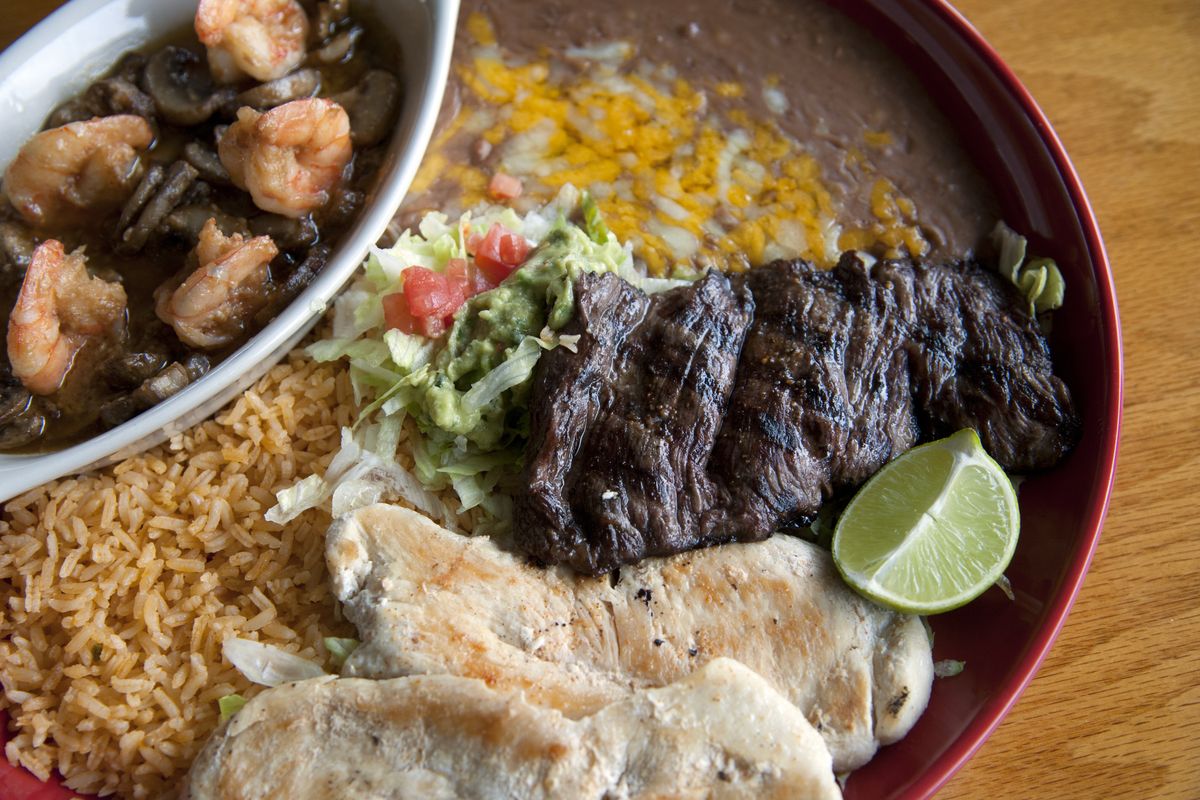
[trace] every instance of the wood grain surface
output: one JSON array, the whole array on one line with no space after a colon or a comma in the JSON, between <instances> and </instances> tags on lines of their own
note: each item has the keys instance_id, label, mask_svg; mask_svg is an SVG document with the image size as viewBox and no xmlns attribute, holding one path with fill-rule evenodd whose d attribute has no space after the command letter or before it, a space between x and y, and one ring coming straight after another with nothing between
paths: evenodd
<instances>
[{"instance_id":1,"label":"wood grain surface","mask_svg":"<svg viewBox=\"0 0 1200 800\"><path fill-rule=\"evenodd\" d=\"M1200 226L1200 3L1195 0L1041 2L1037 0L959 0L958 6L1016 71L1051 119L1073 159L1096 210L1115 271L1127 366L1124 427L1115 494L1100 545L1080 597L1061 635L1027 692L984 747L939 793L940 800L1055 798L1151 798L1193 800L1200 798L1200 478L1200 261L1195 254ZM0 46L6 45L56 6L56 0L5 1L0 18Z\"/></svg>"}]
</instances>

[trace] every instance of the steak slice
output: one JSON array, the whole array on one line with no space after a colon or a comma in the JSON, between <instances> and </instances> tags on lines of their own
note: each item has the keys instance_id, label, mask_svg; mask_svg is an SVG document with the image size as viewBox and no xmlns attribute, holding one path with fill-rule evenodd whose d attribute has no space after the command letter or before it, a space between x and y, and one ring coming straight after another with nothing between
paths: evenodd
<instances>
[{"instance_id":1,"label":"steak slice","mask_svg":"<svg viewBox=\"0 0 1200 800\"><path fill-rule=\"evenodd\" d=\"M595 575L638 559L731 540L757 541L776 531L809 523L825 500L852 492L891 459L918 443L967 427L976 428L988 452L1007 470L1020 472L1051 467L1073 446L1080 431L1068 389L1053 373L1047 342L1023 297L1007 280L973 262L927 265L904 261L865 262L848 252L830 272L800 261L778 261L729 279L714 273L693 285L648 297L614 276L587 277L579 283L573 331L582 334L579 353L554 349L539 363L531 409L532 436L526 451L526 487L515 499L516 544L544 563L564 563Z\"/></svg>"},{"instance_id":2,"label":"steak slice","mask_svg":"<svg viewBox=\"0 0 1200 800\"><path fill-rule=\"evenodd\" d=\"M745 333L753 315L753 302L744 286L735 289L724 275L712 273L696 283L649 298L613 274L585 275L577 285L577 312L568 331L581 333L576 354L559 347L542 358L530 408L532 437L527 450L525 491L516 502L514 531L518 545L544 563L567 563L583 573L598 574L651 555L666 555L698 546L700 514L715 502L715 487L704 470L724 415Z\"/></svg>"},{"instance_id":3,"label":"steak slice","mask_svg":"<svg viewBox=\"0 0 1200 800\"><path fill-rule=\"evenodd\" d=\"M703 527L708 538L758 541L783 526L809 523L827 498L858 486L892 458L916 444L921 432L914 409L905 339L915 317L913 275L894 264L878 264L875 276L854 258L844 260L832 271L822 271L802 261L779 261L737 276L755 297L755 319L745 343L727 419L717 439L708 470L721 488L721 503L708 511Z\"/></svg>"},{"instance_id":4,"label":"steak slice","mask_svg":"<svg viewBox=\"0 0 1200 800\"><path fill-rule=\"evenodd\" d=\"M914 268L915 301L920 316L911 330L910 363L915 401L925 418L927 438L937 438L969 426L977 431L987 452L1008 471L1020 473L1051 468L1074 446L1080 435L1080 424L1067 386L1055 375L1047 340L1017 289L1000 275L973 263Z\"/></svg>"},{"instance_id":5,"label":"steak slice","mask_svg":"<svg viewBox=\"0 0 1200 800\"><path fill-rule=\"evenodd\" d=\"M825 500L854 491L887 462L914 445L968 427L976 429L987 451L1008 471L1021 472L1053 466L1078 440L1079 426L1067 388L1053 373L1047 341L1019 291L1000 275L973 262L926 265L905 261L865 262L847 252L832 271L823 271L802 261L778 261L739 276L756 298L756 317L746 341L726 423L718 436L708 471L720 487L720 502L707 513L701 527L706 539L760 540L777 530L810 523Z\"/></svg>"}]
</instances>

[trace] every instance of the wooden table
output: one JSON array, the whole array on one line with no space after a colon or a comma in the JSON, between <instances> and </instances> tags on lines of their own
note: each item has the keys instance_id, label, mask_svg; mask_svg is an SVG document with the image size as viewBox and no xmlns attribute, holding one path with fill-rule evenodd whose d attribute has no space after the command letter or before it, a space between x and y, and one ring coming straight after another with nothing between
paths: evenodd
<instances>
[{"instance_id":1,"label":"wooden table","mask_svg":"<svg viewBox=\"0 0 1200 800\"><path fill-rule=\"evenodd\" d=\"M1097 211L1116 274L1127 365L1125 421L1116 489L1104 534L1083 591L1057 643L1032 684L994 736L938 796L946 800L1054 798L1200 798L1200 491L1200 266L1200 5L1194 0L1161 0L1153 5L1116 0L1043 3L1038 0L959 0L959 5L1021 77L1052 120L1072 156ZM59 4L56 0L28 0L7 4L0 21L2 47Z\"/></svg>"}]
</instances>

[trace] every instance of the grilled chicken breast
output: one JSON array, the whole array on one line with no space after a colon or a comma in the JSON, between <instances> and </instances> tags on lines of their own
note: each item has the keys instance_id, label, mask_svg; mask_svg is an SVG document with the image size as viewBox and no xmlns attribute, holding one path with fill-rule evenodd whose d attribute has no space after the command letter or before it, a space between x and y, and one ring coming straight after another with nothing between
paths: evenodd
<instances>
[{"instance_id":1,"label":"grilled chicken breast","mask_svg":"<svg viewBox=\"0 0 1200 800\"><path fill-rule=\"evenodd\" d=\"M727 545L646 561L594 579L560 568L540 569L499 548L490 538L455 535L407 508L375 505L341 518L328 532L327 556L335 591L363 640L345 665L347 674L378 679L417 674L447 674L478 678L500 691L523 691L530 701L581 719L638 688L668 685L720 656L735 658L762 676L804 713L829 746L836 771L852 769L867 762L879 746L903 737L926 706L932 682L931 648L919 619L884 610L853 593L843 584L826 552L794 537L777 536L760 543Z\"/></svg>"},{"instance_id":2,"label":"grilled chicken breast","mask_svg":"<svg viewBox=\"0 0 1200 800\"><path fill-rule=\"evenodd\" d=\"M667 687L637 691L579 721L531 703L518 691L492 689L479 680L443 675L381 680L320 678L276 687L257 696L210 739L191 769L183 797L198 800L389 798L522 798L605 799L628 798L773 798L825 800L840 797L827 748L802 713L752 671L732 660L717 659L689 677Z\"/></svg>"}]
</instances>

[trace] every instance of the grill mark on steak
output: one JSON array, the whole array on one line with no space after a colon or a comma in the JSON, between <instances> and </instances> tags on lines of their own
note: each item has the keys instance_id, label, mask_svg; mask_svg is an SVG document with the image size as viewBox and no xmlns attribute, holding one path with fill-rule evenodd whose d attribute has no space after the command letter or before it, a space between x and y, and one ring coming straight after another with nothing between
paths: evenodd
<instances>
[{"instance_id":1,"label":"grill mark on steak","mask_svg":"<svg viewBox=\"0 0 1200 800\"><path fill-rule=\"evenodd\" d=\"M860 485L885 463L917 442L921 432L914 410L906 342L916 316L911 272L889 262L878 263L875 276L854 258L844 260L832 271L821 271L804 262L777 262L737 277L756 297L756 316L744 348L727 421L718 438L709 467L722 487L722 504L709 510L703 524L710 537L756 541L778 528L809 523L825 499ZM759 469L745 469L746 464L764 465Z\"/></svg>"},{"instance_id":2,"label":"grill mark on steak","mask_svg":"<svg viewBox=\"0 0 1200 800\"><path fill-rule=\"evenodd\" d=\"M988 453L1009 471L1024 472L1050 468L1079 440L1080 427L1068 389L1054 374L1048 343L1016 289L995 273L971 264L959 272L956 267L930 268L916 285L917 303L924 313L914 333L921 338L916 352L923 357L912 359L914 394L918 407L927 411L931 436L943 436L964 427L975 427Z\"/></svg>"},{"instance_id":3,"label":"grill mark on steak","mask_svg":"<svg viewBox=\"0 0 1200 800\"><path fill-rule=\"evenodd\" d=\"M781 529L808 523L826 499L853 491L888 461L916 443L974 426L988 451L1009 471L1026 471L1053 466L1075 442L1080 430L1066 386L1054 376L1047 343L1020 294L1005 279L975 263L927 265L885 260L868 265L847 253L833 270L822 271L802 261L779 261L731 278L713 273L695 284L648 297L614 275L584 276L577 288L577 311L569 330L582 334L578 354L556 349L541 359L535 380L524 486L515 503L516 544L544 563L563 563L594 575L640 559L731 540L756 541Z\"/></svg>"},{"instance_id":4,"label":"grill mark on steak","mask_svg":"<svg viewBox=\"0 0 1200 800\"><path fill-rule=\"evenodd\" d=\"M514 510L515 529L522 548L546 563L572 562L576 553L586 554L587 546L583 534L562 494L584 438L602 409L601 398L625 340L646 313L650 299L623 280L585 274L577 281L575 314L562 333L580 335L575 353L568 358L566 348L558 348L542 356L536 371L530 407L531 421L526 453L538 455L526 460L522 483L525 488Z\"/></svg>"},{"instance_id":5,"label":"grill mark on steak","mask_svg":"<svg viewBox=\"0 0 1200 800\"><path fill-rule=\"evenodd\" d=\"M571 426L569 435L541 435L529 451L527 490L515 509L518 544L537 558L550 563L566 562L583 572L598 574L651 555L665 555L697 546L701 514L716 501L716 487L704 470L725 410L745 332L752 317L753 303L746 288L735 289L724 275L712 273L696 284L650 299L613 274L583 276L577 286L579 314L572 323L582 335L574 355L560 348L547 354L533 393L543 401L531 403L531 430ZM588 420L580 427L574 417Z\"/></svg>"}]
</instances>

